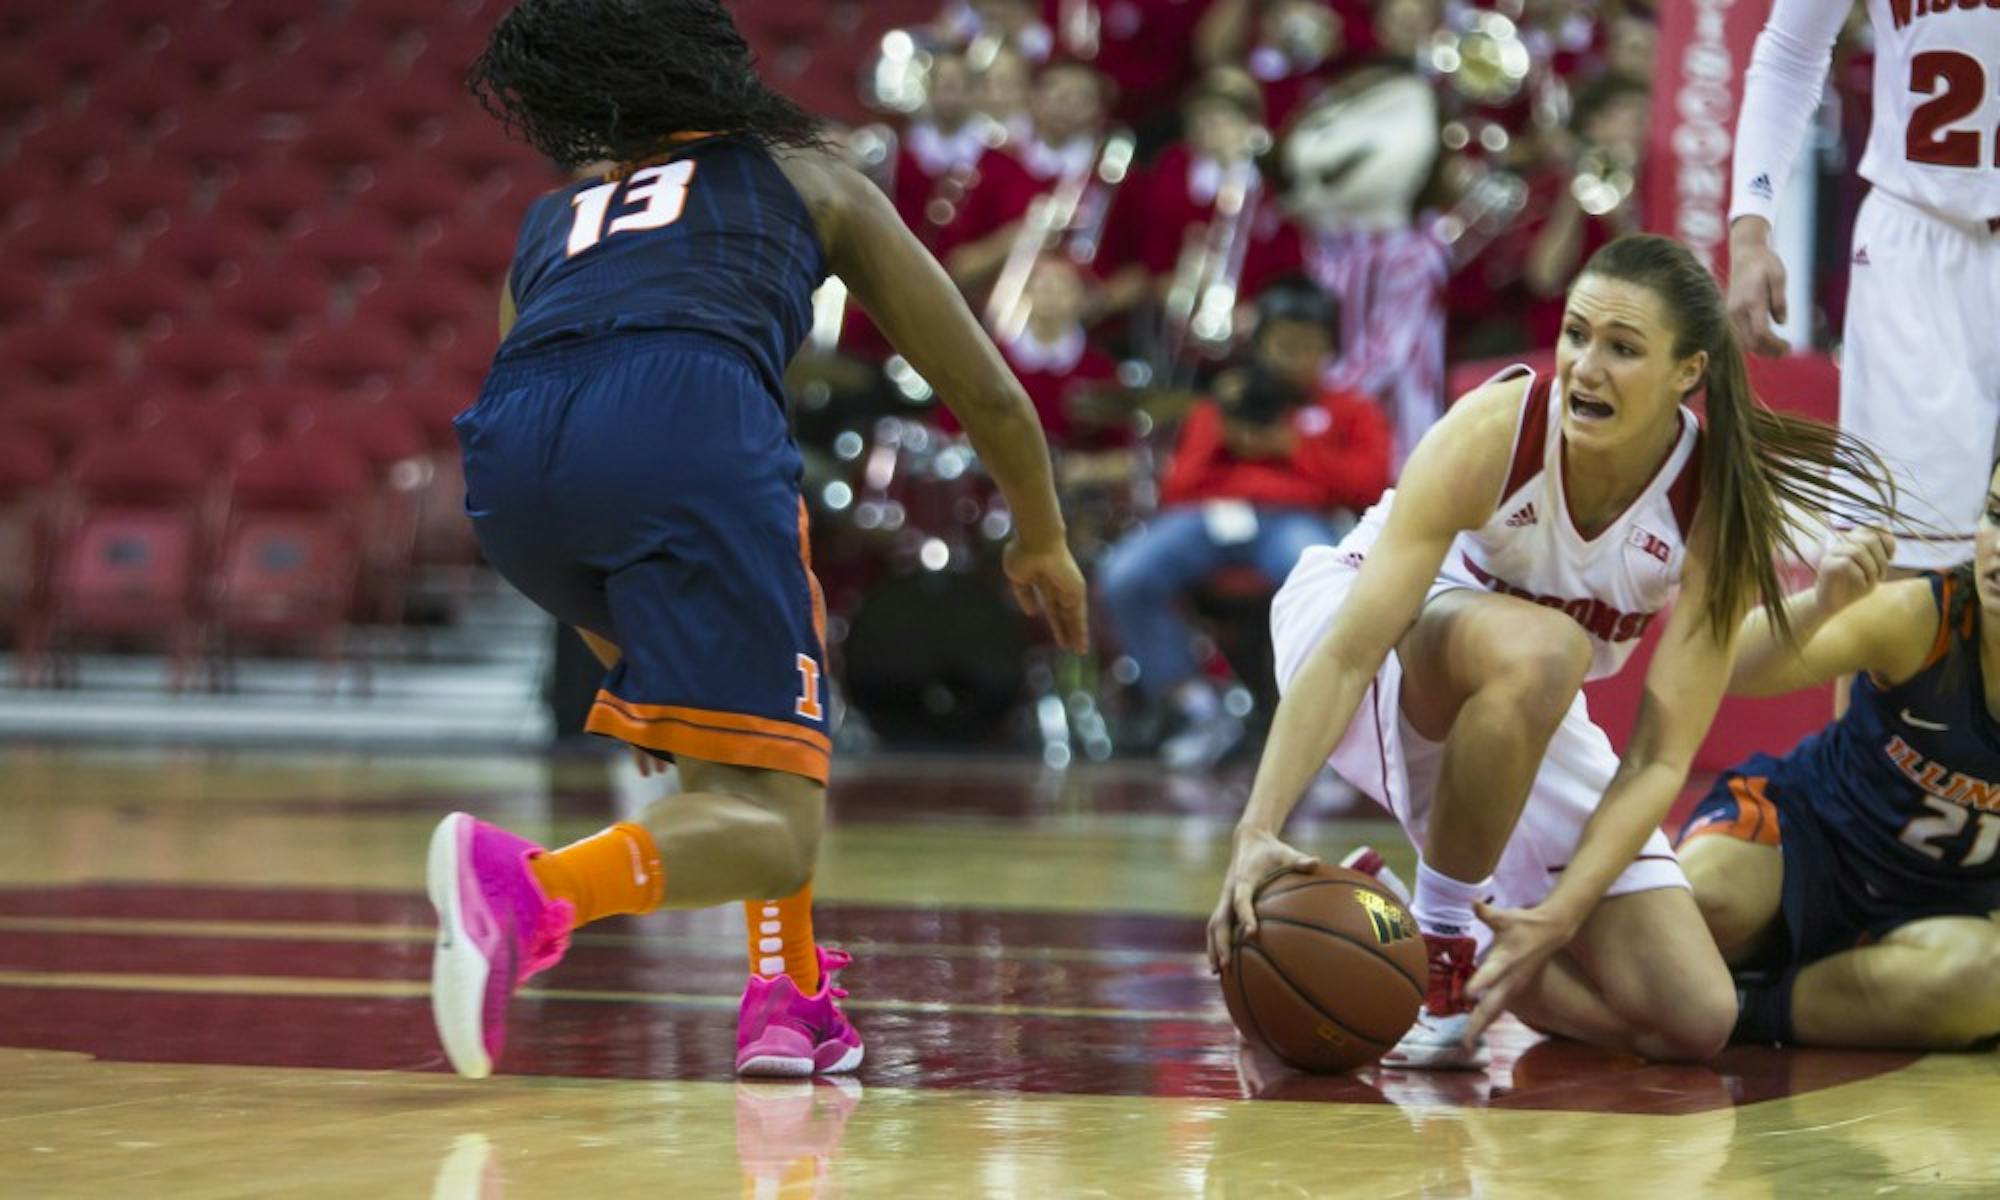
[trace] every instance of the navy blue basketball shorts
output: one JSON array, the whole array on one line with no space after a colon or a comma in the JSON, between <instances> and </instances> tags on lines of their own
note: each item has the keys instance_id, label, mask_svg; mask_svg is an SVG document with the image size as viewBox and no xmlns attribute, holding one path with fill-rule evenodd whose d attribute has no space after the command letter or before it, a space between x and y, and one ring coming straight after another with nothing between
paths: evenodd
<instances>
[{"instance_id":1,"label":"navy blue basketball shorts","mask_svg":"<svg viewBox=\"0 0 2000 1200\"><path fill-rule=\"evenodd\" d=\"M1700 836L1726 836L1779 849L1782 862L1780 917L1787 938L1744 969L1775 970L1801 967L1831 955L1876 941L1895 929L1921 919L1944 916L1987 916L1994 899L1987 888L1942 885L1919 895L1844 848L1839 833L1816 816L1811 788L1795 782L1796 771L1782 771L1780 761L1761 753L1719 776L1711 790L1693 809L1675 844L1683 848Z\"/></svg>"},{"instance_id":2,"label":"navy blue basketball shorts","mask_svg":"<svg viewBox=\"0 0 2000 1200\"><path fill-rule=\"evenodd\" d=\"M625 333L496 364L476 403L454 422L464 457L468 510L485 557L512 585L559 620L617 643L623 658L608 673L585 728L661 754L789 772L825 783L830 755L824 670L824 607L810 567L799 455L782 410L747 359L725 343L693 335Z\"/></svg>"}]
</instances>

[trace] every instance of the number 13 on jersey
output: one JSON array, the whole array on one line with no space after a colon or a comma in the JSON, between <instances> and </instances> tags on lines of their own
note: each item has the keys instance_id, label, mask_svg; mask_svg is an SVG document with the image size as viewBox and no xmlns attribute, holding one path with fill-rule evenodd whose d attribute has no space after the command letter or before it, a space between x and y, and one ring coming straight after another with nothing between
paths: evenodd
<instances>
[{"instance_id":1,"label":"number 13 on jersey","mask_svg":"<svg viewBox=\"0 0 2000 1200\"><path fill-rule=\"evenodd\" d=\"M693 161L682 161L638 169L627 179L582 190L572 200L575 217L567 242L567 254L572 257L592 247L608 235L661 228L672 224L681 217L695 168ZM610 220L607 228L606 219L616 202L622 207L639 206Z\"/></svg>"}]
</instances>

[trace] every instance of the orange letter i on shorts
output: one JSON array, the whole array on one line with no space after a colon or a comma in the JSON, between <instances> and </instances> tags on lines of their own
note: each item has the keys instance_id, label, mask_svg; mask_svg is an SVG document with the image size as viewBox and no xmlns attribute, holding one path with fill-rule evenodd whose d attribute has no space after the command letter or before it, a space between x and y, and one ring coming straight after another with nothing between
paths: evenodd
<instances>
[{"instance_id":1,"label":"orange letter i on shorts","mask_svg":"<svg viewBox=\"0 0 2000 1200\"><path fill-rule=\"evenodd\" d=\"M818 682L820 669L816 660L809 655L801 653L796 657L796 664L802 680L802 693L795 705L795 714L817 722L823 718L823 708L818 699Z\"/></svg>"}]
</instances>

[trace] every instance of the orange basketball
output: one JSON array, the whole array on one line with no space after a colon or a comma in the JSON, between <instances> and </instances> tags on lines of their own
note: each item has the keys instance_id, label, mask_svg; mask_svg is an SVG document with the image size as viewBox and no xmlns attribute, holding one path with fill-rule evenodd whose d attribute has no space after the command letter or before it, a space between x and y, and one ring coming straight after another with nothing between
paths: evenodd
<instances>
[{"instance_id":1,"label":"orange basketball","mask_svg":"<svg viewBox=\"0 0 2000 1200\"><path fill-rule=\"evenodd\" d=\"M1255 903L1260 928L1253 939L1238 934L1221 982L1228 1011L1240 1032L1300 1069L1318 1072L1341 1072L1377 1060L1413 1025L1425 992L1427 955L1414 918L1397 898L1373 878L1345 868L1321 866L1309 873L1292 872L1275 876L1259 889Z\"/></svg>"}]
</instances>

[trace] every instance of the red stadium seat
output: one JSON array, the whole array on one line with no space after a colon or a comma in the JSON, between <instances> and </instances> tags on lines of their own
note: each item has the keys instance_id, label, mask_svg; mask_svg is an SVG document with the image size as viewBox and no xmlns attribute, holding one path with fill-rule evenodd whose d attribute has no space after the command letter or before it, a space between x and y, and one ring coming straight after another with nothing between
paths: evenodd
<instances>
[{"instance_id":1,"label":"red stadium seat","mask_svg":"<svg viewBox=\"0 0 2000 1200\"><path fill-rule=\"evenodd\" d=\"M321 26L315 29L292 50L275 61L337 88L363 80L382 72L390 64L390 43L381 33L360 23L349 22L334 26Z\"/></svg>"},{"instance_id":2,"label":"red stadium seat","mask_svg":"<svg viewBox=\"0 0 2000 1200\"><path fill-rule=\"evenodd\" d=\"M171 26L175 20L186 14L189 6L182 0L101 0L89 14L92 27L108 35L115 34L136 42Z\"/></svg>"},{"instance_id":3,"label":"red stadium seat","mask_svg":"<svg viewBox=\"0 0 2000 1200\"><path fill-rule=\"evenodd\" d=\"M204 398L169 394L143 401L133 419L134 428L150 432L166 432L184 439L199 450L211 471L224 471L258 453L268 441L263 410L255 401L238 396Z\"/></svg>"},{"instance_id":4,"label":"red stadium seat","mask_svg":"<svg viewBox=\"0 0 2000 1200\"><path fill-rule=\"evenodd\" d=\"M463 183L454 172L419 154L380 165L372 174L367 186L353 197L357 209L376 212L403 227L413 227L428 221L441 221L463 211L476 194Z\"/></svg>"},{"instance_id":5,"label":"red stadium seat","mask_svg":"<svg viewBox=\"0 0 2000 1200\"><path fill-rule=\"evenodd\" d=\"M279 142L267 136L261 122L249 121L224 97L191 104L178 113L174 128L160 139L158 148L161 153L182 159L198 170L212 172L241 167L272 154Z\"/></svg>"},{"instance_id":6,"label":"red stadium seat","mask_svg":"<svg viewBox=\"0 0 2000 1200\"><path fill-rule=\"evenodd\" d=\"M445 129L442 139L430 153L469 180L482 180L498 172L535 167L542 162L534 149L509 135L499 122L476 109L462 115Z\"/></svg>"},{"instance_id":7,"label":"red stadium seat","mask_svg":"<svg viewBox=\"0 0 2000 1200\"><path fill-rule=\"evenodd\" d=\"M79 635L164 641L169 652L169 682L177 687L187 680L199 639L195 605L201 553L205 468L199 450L169 434L129 434L96 442L85 450L74 469L78 505L59 534L49 625L51 646L64 650Z\"/></svg>"},{"instance_id":8,"label":"red stadium seat","mask_svg":"<svg viewBox=\"0 0 2000 1200\"><path fill-rule=\"evenodd\" d=\"M41 272L17 267L0 267L0 324L10 328L17 325L39 323L50 311L50 287L47 279Z\"/></svg>"},{"instance_id":9,"label":"red stadium seat","mask_svg":"<svg viewBox=\"0 0 2000 1200\"><path fill-rule=\"evenodd\" d=\"M70 298L68 312L74 317L125 332L163 334L175 319L183 317L199 303L199 285L171 273L142 267L134 267L101 275L80 284Z\"/></svg>"},{"instance_id":10,"label":"red stadium seat","mask_svg":"<svg viewBox=\"0 0 2000 1200\"><path fill-rule=\"evenodd\" d=\"M287 361L291 377L347 391L381 390L408 371L414 351L407 339L393 327L369 322L321 329L304 337L293 349Z\"/></svg>"},{"instance_id":11,"label":"red stadium seat","mask_svg":"<svg viewBox=\"0 0 2000 1200\"><path fill-rule=\"evenodd\" d=\"M265 375L268 358L265 339L249 329L223 324L185 326L145 352L144 363L147 373L188 389L205 392L241 391Z\"/></svg>"},{"instance_id":12,"label":"red stadium seat","mask_svg":"<svg viewBox=\"0 0 2000 1200\"><path fill-rule=\"evenodd\" d=\"M325 434L277 443L243 463L236 475L232 510L220 552L212 611L225 677L238 644L246 639L289 642L304 639L316 643L329 669L339 661L361 564L358 514L367 479L356 454L336 436Z\"/></svg>"},{"instance_id":13,"label":"red stadium seat","mask_svg":"<svg viewBox=\"0 0 2000 1200\"><path fill-rule=\"evenodd\" d=\"M0 342L0 368L18 377L48 385L63 385L89 383L117 376L119 364L118 343L113 333L97 326L64 322L34 327L12 328Z\"/></svg>"},{"instance_id":14,"label":"red stadium seat","mask_svg":"<svg viewBox=\"0 0 2000 1200\"><path fill-rule=\"evenodd\" d=\"M392 83L369 86L357 101L357 107L371 116L380 126L413 143L434 141L447 125L477 109L476 101L452 79L424 72L415 72L406 78Z\"/></svg>"},{"instance_id":15,"label":"red stadium seat","mask_svg":"<svg viewBox=\"0 0 2000 1200\"><path fill-rule=\"evenodd\" d=\"M413 345L439 350L451 343L463 328L492 326L497 320L498 296L451 276L417 271L391 278L367 300L361 312L367 317L386 320L400 329Z\"/></svg>"},{"instance_id":16,"label":"red stadium seat","mask_svg":"<svg viewBox=\"0 0 2000 1200\"><path fill-rule=\"evenodd\" d=\"M302 163L273 162L260 165L229 182L216 198L216 218L221 221L250 224L267 234L298 232L311 222L315 214L329 203L333 193L322 173Z\"/></svg>"},{"instance_id":17,"label":"red stadium seat","mask_svg":"<svg viewBox=\"0 0 2000 1200\"><path fill-rule=\"evenodd\" d=\"M0 61L0 128L13 128L39 115L45 116L60 104L65 86L64 76L57 68L30 53L20 52Z\"/></svg>"},{"instance_id":18,"label":"red stadium seat","mask_svg":"<svg viewBox=\"0 0 2000 1200\"><path fill-rule=\"evenodd\" d=\"M244 228L212 220L194 219L177 223L144 247L143 263L178 272L211 284L225 282L261 257L260 239Z\"/></svg>"},{"instance_id":19,"label":"red stadium seat","mask_svg":"<svg viewBox=\"0 0 2000 1200\"><path fill-rule=\"evenodd\" d=\"M506 278L514 249L512 229L490 228L482 223L453 226L445 230L442 237L423 251L421 262L425 269L443 270L476 287L490 290L496 297Z\"/></svg>"},{"instance_id":20,"label":"red stadium seat","mask_svg":"<svg viewBox=\"0 0 2000 1200\"><path fill-rule=\"evenodd\" d=\"M72 390L36 392L28 399L9 400L0 428L34 437L52 453L59 464L69 463L92 440L114 424L110 417L101 415L102 405L77 403Z\"/></svg>"},{"instance_id":21,"label":"red stadium seat","mask_svg":"<svg viewBox=\"0 0 2000 1200\"><path fill-rule=\"evenodd\" d=\"M318 119L292 150L294 159L335 175L343 175L394 156L401 147L392 133L367 121L365 117L330 119L331 113Z\"/></svg>"},{"instance_id":22,"label":"red stadium seat","mask_svg":"<svg viewBox=\"0 0 2000 1200\"><path fill-rule=\"evenodd\" d=\"M153 62L141 61L125 65L93 82L87 92L86 111L99 118L114 118L137 137L162 131L174 112L189 102L188 87L173 71Z\"/></svg>"},{"instance_id":23,"label":"red stadium seat","mask_svg":"<svg viewBox=\"0 0 2000 1200\"><path fill-rule=\"evenodd\" d=\"M57 475L57 457L35 431L14 425L0 415L0 632L17 651L17 681L24 683L38 682L46 629L50 571L52 499L50 492Z\"/></svg>"},{"instance_id":24,"label":"red stadium seat","mask_svg":"<svg viewBox=\"0 0 2000 1200\"><path fill-rule=\"evenodd\" d=\"M120 219L108 206L71 195L61 205L46 205L14 235L9 244L10 259L30 261L47 272L72 272L80 266L114 262L124 251L126 244Z\"/></svg>"},{"instance_id":25,"label":"red stadium seat","mask_svg":"<svg viewBox=\"0 0 2000 1200\"><path fill-rule=\"evenodd\" d=\"M67 201L66 182L58 169L46 164L16 161L0 172L0 233L7 233L31 220L38 210Z\"/></svg>"},{"instance_id":26,"label":"red stadium seat","mask_svg":"<svg viewBox=\"0 0 2000 1200\"><path fill-rule=\"evenodd\" d=\"M209 92L224 90L256 68L265 56L264 48L253 33L230 22L211 19L197 23L191 21L176 28L160 56L179 65L199 89Z\"/></svg>"},{"instance_id":27,"label":"red stadium seat","mask_svg":"<svg viewBox=\"0 0 2000 1200\"><path fill-rule=\"evenodd\" d=\"M334 292L329 280L307 263L274 263L246 272L214 292L214 309L218 319L270 333L290 333L327 316Z\"/></svg>"},{"instance_id":28,"label":"red stadium seat","mask_svg":"<svg viewBox=\"0 0 2000 1200\"><path fill-rule=\"evenodd\" d=\"M323 0L229 0L225 13L227 22L248 30L267 43L288 32L303 33L307 28L316 24L325 16L326 6Z\"/></svg>"},{"instance_id":29,"label":"red stadium seat","mask_svg":"<svg viewBox=\"0 0 2000 1200\"><path fill-rule=\"evenodd\" d=\"M88 80L128 54L130 46L123 36L107 36L106 31L86 25L75 25L52 31L36 40L33 46L34 56L69 81Z\"/></svg>"},{"instance_id":30,"label":"red stadium seat","mask_svg":"<svg viewBox=\"0 0 2000 1200\"><path fill-rule=\"evenodd\" d=\"M87 181L108 168L110 160L121 155L135 143L135 137L122 117L115 113L100 114L87 111L55 120L24 138L19 151L20 160L52 167L68 180Z\"/></svg>"},{"instance_id":31,"label":"red stadium seat","mask_svg":"<svg viewBox=\"0 0 2000 1200\"><path fill-rule=\"evenodd\" d=\"M306 231L287 240L284 253L286 259L310 263L338 279L349 279L366 270L388 268L405 256L405 246L394 227L369 215L354 214Z\"/></svg>"},{"instance_id":32,"label":"red stadium seat","mask_svg":"<svg viewBox=\"0 0 2000 1200\"><path fill-rule=\"evenodd\" d=\"M149 155L127 158L113 163L103 178L85 187L78 195L82 200L99 203L110 210L127 229L157 234L167 228L171 218L187 209L193 198L197 184L194 172L182 161Z\"/></svg>"}]
</instances>

